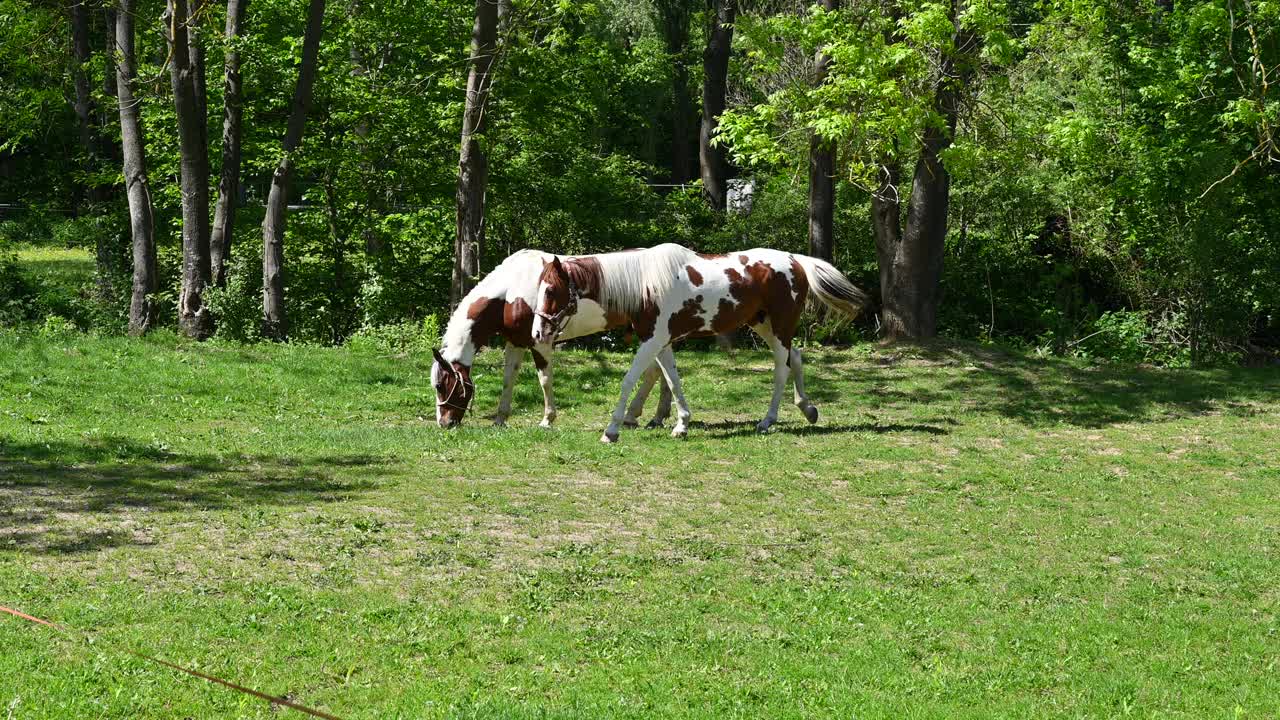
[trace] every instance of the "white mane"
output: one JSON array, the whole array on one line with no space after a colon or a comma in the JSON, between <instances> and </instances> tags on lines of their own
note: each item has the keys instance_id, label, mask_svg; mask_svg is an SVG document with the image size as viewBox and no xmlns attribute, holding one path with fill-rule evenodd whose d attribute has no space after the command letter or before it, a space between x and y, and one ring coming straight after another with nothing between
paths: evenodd
<instances>
[{"instance_id":1,"label":"white mane","mask_svg":"<svg viewBox=\"0 0 1280 720\"><path fill-rule=\"evenodd\" d=\"M602 303L608 310L628 314L641 310L647 298L664 297L686 267L699 258L695 253L677 244L668 243L645 249L612 253L591 256L599 262L602 276L600 292Z\"/></svg>"},{"instance_id":2,"label":"white mane","mask_svg":"<svg viewBox=\"0 0 1280 720\"><path fill-rule=\"evenodd\" d=\"M542 268L543 259L551 256L541 251L530 249L522 249L509 256L490 272L467 294L453 311L442 338L442 355L451 362L460 362L470 365L476 351L472 345L471 330L473 322L468 316L469 309L477 301L483 298L507 298L514 294L532 300Z\"/></svg>"}]
</instances>

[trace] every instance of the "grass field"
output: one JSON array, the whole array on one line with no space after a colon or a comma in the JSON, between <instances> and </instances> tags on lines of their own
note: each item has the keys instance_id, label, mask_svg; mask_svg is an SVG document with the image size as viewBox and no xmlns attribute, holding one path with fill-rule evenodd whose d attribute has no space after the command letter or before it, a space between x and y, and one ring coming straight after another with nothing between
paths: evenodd
<instances>
[{"instance_id":1,"label":"grass field","mask_svg":"<svg viewBox=\"0 0 1280 720\"><path fill-rule=\"evenodd\" d=\"M560 356L558 429L539 431L540 393L527 362L509 429L494 430L483 419L497 401L499 352L480 356L478 411L460 431L436 429L424 358L385 358L334 349L184 343L163 335L147 340L0 336L0 603L93 633L92 643L0 616L0 715L16 718L287 718L266 704L120 653L122 647L156 655L350 718L842 717L873 718L1104 717L1280 717L1280 372L1255 370L1162 371L1039 360L969 346L809 351L809 388L824 415L812 428L789 406L769 436L751 431L767 402L771 375L763 352L677 354L696 422L687 441L631 430L615 448L597 443L627 357L571 351Z\"/></svg>"}]
</instances>

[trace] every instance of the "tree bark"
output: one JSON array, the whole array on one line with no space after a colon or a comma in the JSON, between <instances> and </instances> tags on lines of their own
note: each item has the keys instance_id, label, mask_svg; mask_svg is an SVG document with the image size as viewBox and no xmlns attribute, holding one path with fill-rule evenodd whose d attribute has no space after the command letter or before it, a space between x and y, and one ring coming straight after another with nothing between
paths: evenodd
<instances>
[{"instance_id":1,"label":"tree bark","mask_svg":"<svg viewBox=\"0 0 1280 720\"><path fill-rule=\"evenodd\" d=\"M833 220L834 215L835 155L836 149L833 143L824 140L815 133L811 133L810 141L808 222L810 255L831 261L834 253ZM820 86L827 81L831 59L827 54L819 50L815 57L815 86ZM838 9L839 0L822 0L821 5L827 13Z\"/></svg>"},{"instance_id":2,"label":"tree bark","mask_svg":"<svg viewBox=\"0 0 1280 720\"><path fill-rule=\"evenodd\" d=\"M300 143L312 98L312 89L317 68L318 50L322 32L325 0L310 0L299 75L292 101L291 110L283 143L283 153L273 174L262 228L264 245L263 260L264 299L263 303L264 315L263 330L266 337L284 340L287 335L283 273L284 269L283 240L288 189L293 168L293 155Z\"/></svg>"},{"instance_id":3,"label":"tree bark","mask_svg":"<svg viewBox=\"0 0 1280 720\"><path fill-rule=\"evenodd\" d=\"M479 259L483 249L485 233L485 193L487 181L487 157L480 141L484 137L486 122L486 104L492 84L492 68L497 51L498 0L476 0L476 17L473 29L466 101L463 120L456 199L456 232L453 273L450 293L451 306L456 306L475 284L479 275Z\"/></svg>"},{"instance_id":4,"label":"tree bark","mask_svg":"<svg viewBox=\"0 0 1280 720\"><path fill-rule=\"evenodd\" d=\"M970 76L968 68L957 72L958 54L972 49L973 37L967 32L957 31L953 45L957 50L942 55L934 93L934 110L944 126L931 122L924 130L913 175L911 195L908 204L905 230L895 239L890 227L897 225L897 201L873 198L881 282L883 332L888 339L927 339L937 335L937 315L941 292L940 284L948 223L949 199L949 175L940 155L951 145L959 113L960 89ZM952 0L951 15L953 24L960 13L960 0ZM897 166L892 164L887 173L892 181Z\"/></svg>"},{"instance_id":5,"label":"tree bark","mask_svg":"<svg viewBox=\"0 0 1280 720\"><path fill-rule=\"evenodd\" d=\"M697 172L696 144L694 124L695 112L688 70L684 59L688 44L690 17L690 0L656 0L658 24L663 37L666 51L673 59L672 84L672 96L671 183L685 183L694 178Z\"/></svg>"},{"instance_id":6,"label":"tree bark","mask_svg":"<svg viewBox=\"0 0 1280 720\"><path fill-rule=\"evenodd\" d=\"M75 99L73 107L76 116L81 150L84 154L83 167L87 175L93 168L94 151L91 128L92 102L90 91L90 81L85 67L90 60L89 27L89 12L83 0L71 0L70 15L72 30L72 47L73 61L72 72L75 90Z\"/></svg>"},{"instance_id":7,"label":"tree bark","mask_svg":"<svg viewBox=\"0 0 1280 720\"><path fill-rule=\"evenodd\" d=\"M212 282L218 287L225 287L227 270L234 231L236 206L238 200L242 134L243 102L239 55L236 44L240 36L247 0L228 0L225 33L228 46L225 56L224 73L224 110L220 176L210 241Z\"/></svg>"},{"instance_id":8,"label":"tree bark","mask_svg":"<svg viewBox=\"0 0 1280 720\"><path fill-rule=\"evenodd\" d=\"M145 145L138 102L133 92L136 73L134 28L135 0L120 0L115 25L115 42L118 59L116 67L118 103L121 123L123 170L130 216L133 264L133 278L129 317L129 332L134 335L141 335L154 327L158 315L152 296L158 289L153 209L145 161Z\"/></svg>"},{"instance_id":9,"label":"tree bark","mask_svg":"<svg viewBox=\"0 0 1280 720\"><path fill-rule=\"evenodd\" d=\"M205 118L200 115L195 89L195 71L189 53L187 0L168 0L167 19L171 77L180 142L183 252L182 281L178 304L179 328L183 334L196 339L205 339L212 334L212 320L203 302L203 294L210 281L209 230L209 195L207 146L204 141Z\"/></svg>"},{"instance_id":10,"label":"tree bark","mask_svg":"<svg viewBox=\"0 0 1280 720\"><path fill-rule=\"evenodd\" d=\"M713 146L712 142L720 116L725 110L727 90L727 75L732 43L733 27L736 11L736 0L712 0L714 8L707 44L703 56L704 79L703 90L703 105L699 139L699 155L704 194L712 209L723 212L726 207L726 181L728 166L725 147Z\"/></svg>"}]
</instances>

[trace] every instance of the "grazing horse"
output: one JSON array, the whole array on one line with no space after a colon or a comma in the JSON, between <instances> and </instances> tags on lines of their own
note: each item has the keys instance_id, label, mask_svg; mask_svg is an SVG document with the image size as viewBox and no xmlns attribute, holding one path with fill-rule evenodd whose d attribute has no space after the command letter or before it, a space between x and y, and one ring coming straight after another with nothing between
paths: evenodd
<instances>
[{"instance_id":1,"label":"grazing horse","mask_svg":"<svg viewBox=\"0 0 1280 720\"><path fill-rule=\"evenodd\" d=\"M495 425L503 425L510 414L514 380L527 348L532 352L544 398L544 417L540 426L550 427L556 416L551 377L552 342L536 342L532 336L534 294L545 264L560 262L555 256L534 250L522 250L510 256L489 274L466 296L453 313L444 334L442 349L433 351L435 361L431 370L431 381L436 391L437 421L442 428L459 425L475 393L470 371L476 351L498 333L506 340L503 388L494 420ZM562 328L561 340L597 333L606 329L626 325L626 318L606 312L595 302L583 301L558 311L557 320ZM650 388L658 378L658 369L650 368L625 420L627 426L635 426ZM669 413L671 397L665 382L658 409L649 427L660 427ZM674 359L669 350L661 360L674 366Z\"/></svg>"},{"instance_id":2,"label":"grazing horse","mask_svg":"<svg viewBox=\"0 0 1280 720\"><path fill-rule=\"evenodd\" d=\"M809 293L824 305L853 319L868 304L869 297L829 263L815 258L768 249L755 249L724 255L702 255L675 244L663 244L649 249L578 257L545 265L537 290L538 307L531 332L536 342L551 343L560 329L559 314L588 298L608 312L629 316L642 342L622 383L620 400L602 437L602 442L616 442L625 404L642 371L677 340L685 337L726 333L747 325L771 347L775 362L773 400L756 430L766 432L775 422L788 374L794 373L794 402L811 424L818 420L818 410L805 394L801 353L791 345ZM683 431L691 415L680 391L679 377L666 377L677 399L679 412L676 430Z\"/></svg>"}]
</instances>

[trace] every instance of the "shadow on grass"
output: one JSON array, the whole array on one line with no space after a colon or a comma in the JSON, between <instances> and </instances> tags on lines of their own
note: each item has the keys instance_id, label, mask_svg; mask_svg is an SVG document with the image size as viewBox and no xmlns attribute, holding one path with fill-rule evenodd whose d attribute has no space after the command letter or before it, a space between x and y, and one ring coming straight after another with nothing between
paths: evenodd
<instances>
[{"instance_id":1,"label":"shadow on grass","mask_svg":"<svg viewBox=\"0 0 1280 720\"><path fill-rule=\"evenodd\" d=\"M114 546L151 544L147 538L130 530L107 527L131 517L146 519L147 513L323 503L346 499L375 487L372 475L391 461L366 455L306 458L302 460L261 455L221 457L213 455L175 453L117 436L84 443L61 442L16 444L0 438L0 549L22 549L58 554L87 552Z\"/></svg>"},{"instance_id":2,"label":"shadow on grass","mask_svg":"<svg viewBox=\"0 0 1280 720\"><path fill-rule=\"evenodd\" d=\"M1119 365L1082 366L1060 359L1038 359L958 344L939 344L912 348L913 354L936 365L959 369L930 388L903 390L883 386L872 392L873 407L905 403L920 405L955 405L961 402L967 409L996 414L1033 426L1062 423L1083 427L1100 427L1117 423L1174 419L1212 413L1256 414L1256 404L1280 403L1280 374L1272 369L1226 368L1188 370ZM870 381L876 373L870 369L860 375Z\"/></svg>"},{"instance_id":3,"label":"shadow on grass","mask_svg":"<svg viewBox=\"0 0 1280 720\"><path fill-rule=\"evenodd\" d=\"M863 423L823 424L809 425L802 422L791 422L781 421L770 429L768 434L779 434L801 436L819 436L856 433L890 434L919 433L938 436L950 434L945 428L927 424L875 423ZM707 423L691 420L690 429L714 438L725 438L758 435L756 428L756 421L722 421Z\"/></svg>"}]
</instances>

